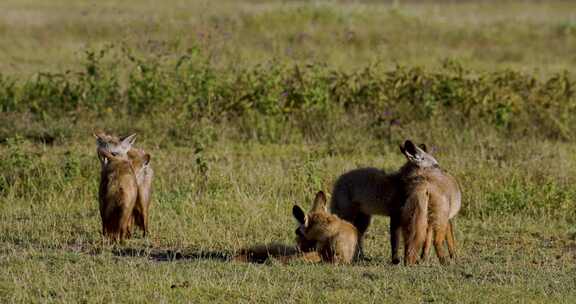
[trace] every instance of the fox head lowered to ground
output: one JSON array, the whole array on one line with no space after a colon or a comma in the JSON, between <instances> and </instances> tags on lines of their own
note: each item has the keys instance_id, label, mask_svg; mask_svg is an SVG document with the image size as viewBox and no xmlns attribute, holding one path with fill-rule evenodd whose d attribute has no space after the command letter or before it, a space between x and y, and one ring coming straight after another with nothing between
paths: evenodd
<instances>
[{"instance_id":1,"label":"fox head lowered to ground","mask_svg":"<svg viewBox=\"0 0 576 304\"><path fill-rule=\"evenodd\" d=\"M300 224L297 230L297 235L306 238L307 240L324 241L329 236L326 230L329 221L330 215L327 210L325 194L320 190L316 195L315 199L309 213L305 214L303 210L298 205L294 205L292 211L294 216Z\"/></svg>"},{"instance_id":2,"label":"fox head lowered to ground","mask_svg":"<svg viewBox=\"0 0 576 304\"><path fill-rule=\"evenodd\" d=\"M295 260L299 260L307 262L320 262L321 258L316 249L317 241L306 239L304 235L305 230L302 223L296 230L296 246L283 244L274 242L267 244L262 244L240 249L232 258L233 261L240 262L263 263L271 258L279 261L285 263ZM299 222L304 223L306 216L302 210L298 207L294 205L293 212Z\"/></svg>"},{"instance_id":3,"label":"fox head lowered to ground","mask_svg":"<svg viewBox=\"0 0 576 304\"><path fill-rule=\"evenodd\" d=\"M298 230L299 240L309 246L315 243L315 247L323 261L338 263L351 263L358 253L358 232L353 225L335 215L328 213L327 208L326 196L323 191L319 191L316 195L312 208L307 215L298 205L294 205L292 210L294 216L300 224Z\"/></svg>"},{"instance_id":4,"label":"fox head lowered to ground","mask_svg":"<svg viewBox=\"0 0 576 304\"><path fill-rule=\"evenodd\" d=\"M316 250L317 241L315 240L306 238L305 234L307 217L303 210L299 206L295 205L292 210L293 216L295 217L299 224L298 228L295 230L296 238L296 242L299 249L303 252L308 252ZM325 206L321 206L321 195L324 195L324 193L320 194L320 191L316 196L312 210L316 210L318 211L322 210L326 212Z\"/></svg>"}]
</instances>

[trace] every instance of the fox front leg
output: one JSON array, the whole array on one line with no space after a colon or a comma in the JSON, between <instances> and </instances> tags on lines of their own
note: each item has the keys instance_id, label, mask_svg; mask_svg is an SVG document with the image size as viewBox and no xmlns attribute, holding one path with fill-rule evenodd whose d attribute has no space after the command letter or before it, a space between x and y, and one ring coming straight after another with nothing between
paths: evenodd
<instances>
[{"instance_id":1,"label":"fox front leg","mask_svg":"<svg viewBox=\"0 0 576 304\"><path fill-rule=\"evenodd\" d=\"M402 232L402 229L399 216L391 216L390 225L390 242L391 246L392 264L396 265L400 263L399 249L399 245Z\"/></svg>"}]
</instances>

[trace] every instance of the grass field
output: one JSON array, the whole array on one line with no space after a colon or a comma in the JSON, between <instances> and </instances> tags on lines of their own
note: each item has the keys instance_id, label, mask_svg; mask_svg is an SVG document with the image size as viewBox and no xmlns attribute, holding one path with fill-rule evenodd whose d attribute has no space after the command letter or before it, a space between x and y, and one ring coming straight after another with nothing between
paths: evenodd
<instances>
[{"instance_id":1,"label":"grass field","mask_svg":"<svg viewBox=\"0 0 576 304\"><path fill-rule=\"evenodd\" d=\"M73 1L3 0L0 11L0 302L143 302L314 303L319 302L452 303L573 303L576 299L576 85L572 72L576 66L576 4L568 1L397 1L393 3L374 1L162 1ZM315 265L294 261L286 265L272 259L261 265L228 261L240 248L277 242L292 245L296 223L290 212L293 204L309 207L316 190L331 191L333 181L345 171L362 166L376 166L392 172L404 163L397 144L408 138L428 144L441 165L458 179L463 189L463 207L455 222L459 259L449 266L440 266L436 258L415 267L390 265L388 218L375 217L364 244L368 259L349 266ZM116 246L102 244L97 197L99 169L92 132L96 127L120 134L138 133L137 145L150 152L155 173L150 238L136 237Z\"/></svg>"},{"instance_id":2,"label":"grass field","mask_svg":"<svg viewBox=\"0 0 576 304\"><path fill-rule=\"evenodd\" d=\"M286 61L321 60L342 68L349 68L375 61L391 66L400 63L435 65L443 58L456 59L475 69L492 69L504 67L538 73L547 73L575 67L576 23L574 19L574 3L567 1L396 1L400 5L394 6L388 1L238 1L194 1L168 0L159 4L153 0L134 1L105 0L96 2L83 0L79 1L57 0L46 3L35 0L4 0L0 6L0 70L26 74L44 71L74 69L85 47L96 47L112 43L122 43L148 54L168 55L198 44L220 65L224 67L258 63L274 58Z\"/></svg>"}]
</instances>

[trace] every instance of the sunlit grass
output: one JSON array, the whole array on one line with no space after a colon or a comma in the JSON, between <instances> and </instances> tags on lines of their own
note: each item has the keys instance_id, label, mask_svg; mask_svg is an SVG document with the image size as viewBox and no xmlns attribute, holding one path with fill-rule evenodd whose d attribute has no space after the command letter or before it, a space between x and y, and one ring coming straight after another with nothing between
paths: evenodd
<instances>
[{"instance_id":1,"label":"sunlit grass","mask_svg":"<svg viewBox=\"0 0 576 304\"><path fill-rule=\"evenodd\" d=\"M527 2L517 3L512 1L458 2L399 1L400 5L394 7L390 2L368 1L315 1L311 3L296 1L188 1L170 0L159 4L154 1L78 1L64 0L47 2L6 0L0 4L0 69L5 73L30 74L40 71L73 70L82 57L81 49L99 47L110 43L124 44L145 54L168 54L181 51L192 46L199 46L223 67L250 65L274 58L295 62L323 61L333 66L349 68L369 62L379 62L387 67L407 63L423 65L438 65L443 58L454 58L475 69L490 70L508 67L518 70L547 74L573 68L576 61L573 51L576 41L573 12L576 6L568 1Z\"/></svg>"},{"instance_id":2,"label":"sunlit grass","mask_svg":"<svg viewBox=\"0 0 576 304\"><path fill-rule=\"evenodd\" d=\"M573 75L561 71L575 68L576 30L573 13L576 5L568 1L532 2L461 2L395 1L398 5L373 1L141 1L3 0L0 4L0 284L0 302L92 302L365 303L501 303L573 303L576 299L576 187L575 103ZM368 259L350 266L312 265L297 261L285 265L273 259L259 265L230 262L230 257L241 248L275 242L293 245L296 223L291 214L292 204L308 206L316 190L331 191L332 183L343 171L370 165L392 172L404 163L397 144L408 138L428 144L441 165L459 180L463 190L463 208L455 220L459 260L448 266L440 266L436 258L415 267L391 266L387 218L375 217L364 244ZM155 174L149 239L138 236L118 246L102 243L97 198L99 168L92 131L97 127L119 134L138 133L137 145L151 153Z\"/></svg>"}]
</instances>

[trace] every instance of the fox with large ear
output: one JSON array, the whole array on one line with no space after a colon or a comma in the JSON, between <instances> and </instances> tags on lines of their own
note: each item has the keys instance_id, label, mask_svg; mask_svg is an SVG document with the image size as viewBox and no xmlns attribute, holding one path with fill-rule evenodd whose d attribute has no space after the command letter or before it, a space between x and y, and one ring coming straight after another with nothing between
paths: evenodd
<instances>
[{"instance_id":1,"label":"fox with large ear","mask_svg":"<svg viewBox=\"0 0 576 304\"><path fill-rule=\"evenodd\" d=\"M304 234L305 230L305 222L307 217L303 210L298 206L294 206L292 211L294 216L301 225L296 229L296 246L288 246L278 243L262 244L241 249L232 257L232 261L243 262L262 263L271 258L275 259L283 263L287 263L294 260L297 260L315 263L323 261L316 249L317 241L306 239Z\"/></svg>"},{"instance_id":2,"label":"fox with large ear","mask_svg":"<svg viewBox=\"0 0 576 304\"><path fill-rule=\"evenodd\" d=\"M96 139L97 149L101 149L111 154L128 158L132 164L137 179L138 189L138 197L134 211L133 218L137 226L143 231L143 235L146 236L149 230L149 210L151 198L152 183L154 172L150 164L151 156L143 150L132 147L133 143L135 142L136 134L132 134L128 136L121 138L98 130L94 135ZM106 164L106 159L101 157L99 152L98 155L102 166Z\"/></svg>"},{"instance_id":3,"label":"fox with large ear","mask_svg":"<svg viewBox=\"0 0 576 304\"><path fill-rule=\"evenodd\" d=\"M104 149L100 148L98 150L99 157L104 159L99 189L99 195L100 211L102 222L102 232L104 236L116 241L121 241L130 237L130 230L132 219L132 213L137 199L138 193L136 178L131 162L126 157L116 156Z\"/></svg>"},{"instance_id":4,"label":"fox with large ear","mask_svg":"<svg viewBox=\"0 0 576 304\"><path fill-rule=\"evenodd\" d=\"M453 227L451 219L455 217L461 207L461 192L457 181L450 175L439 167L437 161L427 151L425 146L418 147L409 140L405 140L404 146L400 146L401 152L405 155L407 162L400 171L406 196L406 201L402 209L400 220L405 244L405 264L412 265L416 263L421 246L423 247L421 257L426 260L433 242L438 258L442 264L447 263L447 255L444 249L444 243L446 242L450 257L455 259L455 243Z\"/></svg>"},{"instance_id":5,"label":"fox with large ear","mask_svg":"<svg viewBox=\"0 0 576 304\"><path fill-rule=\"evenodd\" d=\"M420 169L431 168L438 168L439 164L435 158L427 152L427 148L425 144L421 144L419 147L413 144L410 140L406 140L404 144L399 147L402 154L404 154L407 159L407 165L411 165Z\"/></svg>"},{"instance_id":6,"label":"fox with large ear","mask_svg":"<svg viewBox=\"0 0 576 304\"><path fill-rule=\"evenodd\" d=\"M96 139L97 149L102 149L108 152L114 156L126 156L128 152L132 147L134 143L136 138L136 134L132 134L122 138L107 134L100 131L96 131L93 135ZM97 153L102 165L105 165L106 158L102 157L100 153Z\"/></svg>"},{"instance_id":7,"label":"fox with large ear","mask_svg":"<svg viewBox=\"0 0 576 304\"><path fill-rule=\"evenodd\" d=\"M347 264L352 262L357 255L358 251L358 232L354 226L334 215L327 212L326 197L323 191L319 191L316 195L312 208L308 214L305 214L303 210L297 205L293 205L293 214L301 226L298 228L299 234L306 242L311 242L316 243L316 249L322 260L326 262Z\"/></svg>"},{"instance_id":8,"label":"fox with large ear","mask_svg":"<svg viewBox=\"0 0 576 304\"><path fill-rule=\"evenodd\" d=\"M440 168L436 159L428 153L425 145L415 146L410 140L400 146L401 152L406 156L407 161L401 169L391 174L377 168L360 168L349 171L341 175L334 184L330 206L331 213L337 215L341 218L350 222L356 227L360 235L359 240L359 246L360 256L363 256L362 240L370 224L373 215L390 216L390 238L391 260L394 265L401 262L399 250L401 240L403 235L402 222L406 218L405 203L409 195L415 196L415 190L411 188L416 178L418 172L427 172L433 183L438 185L453 198L451 205L450 218L456 215L460 207L460 191L456 182L453 178ZM450 238L452 244L451 248L454 249L454 240ZM429 241L425 247L429 252ZM456 254L451 251L451 255Z\"/></svg>"}]
</instances>

